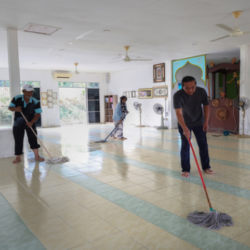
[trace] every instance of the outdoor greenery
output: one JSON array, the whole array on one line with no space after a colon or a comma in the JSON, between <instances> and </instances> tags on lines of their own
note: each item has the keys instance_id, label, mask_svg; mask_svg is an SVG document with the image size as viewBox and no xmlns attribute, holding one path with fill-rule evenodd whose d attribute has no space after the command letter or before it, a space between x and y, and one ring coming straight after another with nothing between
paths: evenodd
<instances>
[{"instance_id":1,"label":"outdoor greenery","mask_svg":"<svg viewBox=\"0 0 250 250\"><path fill-rule=\"evenodd\" d=\"M60 98L60 111L61 125L76 123L85 123L86 121L86 92L84 87L80 93L78 89L67 89L61 88L60 90L59 88Z\"/></svg>"},{"instance_id":2,"label":"outdoor greenery","mask_svg":"<svg viewBox=\"0 0 250 250\"><path fill-rule=\"evenodd\" d=\"M12 117L12 112L8 110L8 107L10 103L10 94L9 87L2 87L4 88L0 88L0 126L3 125L11 125Z\"/></svg>"}]
</instances>

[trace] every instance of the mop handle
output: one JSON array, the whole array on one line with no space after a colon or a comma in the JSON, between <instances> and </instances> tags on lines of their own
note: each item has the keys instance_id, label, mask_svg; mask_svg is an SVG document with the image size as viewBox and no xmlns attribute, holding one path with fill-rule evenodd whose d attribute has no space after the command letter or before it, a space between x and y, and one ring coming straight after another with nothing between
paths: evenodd
<instances>
[{"instance_id":1,"label":"mop handle","mask_svg":"<svg viewBox=\"0 0 250 250\"><path fill-rule=\"evenodd\" d=\"M30 128L38 140L46 151L50 158L52 158L50 154L46 148L43 144L41 140L40 140L35 132L31 126ZM22 112L20 112L23 117L28 124L28 121Z\"/></svg>"},{"instance_id":2,"label":"mop handle","mask_svg":"<svg viewBox=\"0 0 250 250\"><path fill-rule=\"evenodd\" d=\"M212 205L209 198L206 187L203 177L201 172L200 167L198 163L198 161L196 157L196 155L191 142L190 139L190 137L188 140L193 153L193 155L195 159L198 170L202 181L203 186L206 196L207 200L209 204L210 210L213 210Z\"/></svg>"},{"instance_id":3,"label":"mop handle","mask_svg":"<svg viewBox=\"0 0 250 250\"><path fill-rule=\"evenodd\" d=\"M104 141L106 141L108 138L113 132L114 131L116 130L119 125L119 122L107 137L106 137ZM120 120L123 121L125 119L126 115L126 113L123 118Z\"/></svg>"}]
</instances>

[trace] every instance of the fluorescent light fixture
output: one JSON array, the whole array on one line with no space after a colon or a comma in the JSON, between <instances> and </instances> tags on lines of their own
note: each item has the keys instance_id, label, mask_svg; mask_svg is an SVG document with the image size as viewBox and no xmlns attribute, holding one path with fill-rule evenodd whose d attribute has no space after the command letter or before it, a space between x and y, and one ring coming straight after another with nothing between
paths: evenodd
<instances>
[{"instance_id":1,"label":"fluorescent light fixture","mask_svg":"<svg viewBox=\"0 0 250 250\"><path fill-rule=\"evenodd\" d=\"M23 30L23 31L33 33L41 34L46 35L50 35L54 33L55 32L60 29L60 28L43 25L35 24L28 24Z\"/></svg>"}]
</instances>

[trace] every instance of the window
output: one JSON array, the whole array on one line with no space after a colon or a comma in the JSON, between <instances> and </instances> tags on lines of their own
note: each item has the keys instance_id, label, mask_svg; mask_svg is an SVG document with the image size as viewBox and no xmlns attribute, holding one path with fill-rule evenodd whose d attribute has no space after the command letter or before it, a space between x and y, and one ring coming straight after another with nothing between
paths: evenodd
<instances>
[{"instance_id":1,"label":"window","mask_svg":"<svg viewBox=\"0 0 250 250\"><path fill-rule=\"evenodd\" d=\"M12 122L12 112L8 110L9 105L11 100L10 99L10 84L9 80L0 80L0 126L11 126ZM20 83L21 87L26 84L30 84L36 88L39 88L40 86L40 81L21 81ZM22 91L22 89L20 89L20 94Z\"/></svg>"},{"instance_id":2,"label":"window","mask_svg":"<svg viewBox=\"0 0 250 250\"><path fill-rule=\"evenodd\" d=\"M21 84L21 87L27 84L33 85L31 86L38 88L36 87L40 87L40 82L38 81L21 81L20 86Z\"/></svg>"},{"instance_id":3,"label":"window","mask_svg":"<svg viewBox=\"0 0 250 250\"><path fill-rule=\"evenodd\" d=\"M10 88L1 85L0 90L0 126L11 126L12 122L12 112L8 110L8 109L10 102ZM2 80L0 84L3 82Z\"/></svg>"},{"instance_id":4,"label":"window","mask_svg":"<svg viewBox=\"0 0 250 250\"><path fill-rule=\"evenodd\" d=\"M60 106L60 111L61 123L62 125L66 124L87 123L87 117L89 122L90 123L100 123L100 114L99 87L99 83L91 82L92 83L74 82L58 82L59 86Z\"/></svg>"},{"instance_id":5,"label":"window","mask_svg":"<svg viewBox=\"0 0 250 250\"><path fill-rule=\"evenodd\" d=\"M88 91L88 115L89 123L100 123L100 104L99 89L93 89L89 88Z\"/></svg>"},{"instance_id":6,"label":"window","mask_svg":"<svg viewBox=\"0 0 250 250\"><path fill-rule=\"evenodd\" d=\"M90 88L99 88L99 83L87 83L87 87Z\"/></svg>"}]
</instances>

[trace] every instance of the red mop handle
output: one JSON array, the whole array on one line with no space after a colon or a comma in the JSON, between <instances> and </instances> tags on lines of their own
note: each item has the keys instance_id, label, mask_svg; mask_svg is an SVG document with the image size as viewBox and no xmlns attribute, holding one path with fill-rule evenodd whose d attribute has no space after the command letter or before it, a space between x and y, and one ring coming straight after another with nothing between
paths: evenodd
<instances>
[{"instance_id":1,"label":"red mop handle","mask_svg":"<svg viewBox=\"0 0 250 250\"><path fill-rule=\"evenodd\" d=\"M200 177L202 181L203 186L207 199L207 200L209 204L210 210L212 210L212 206L208 195L204 179L203 180L203 175L202 175L200 167L198 161L196 157L196 155L191 142L190 139L190 137L188 140L191 148L192 150L193 155L195 159L196 163L200 176Z\"/></svg>"}]
</instances>

